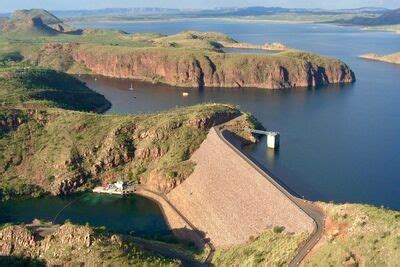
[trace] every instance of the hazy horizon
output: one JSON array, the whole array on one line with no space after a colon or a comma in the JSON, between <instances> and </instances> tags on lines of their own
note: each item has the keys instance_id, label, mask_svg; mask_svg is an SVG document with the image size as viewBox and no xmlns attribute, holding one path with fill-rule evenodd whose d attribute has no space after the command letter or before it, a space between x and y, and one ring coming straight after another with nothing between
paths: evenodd
<instances>
[{"instance_id":1,"label":"hazy horizon","mask_svg":"<svg viewBox=\"0 0 400 267\"><path fill-rule=\"evenodd\" d=\"M313 0L254 0L250 1L242 0L219 1L209 0L200 0L193 2L183 2L179 0L172 0L168 1L158 0L151 1L139 0L134 2L127 0L104 0L106 1L92 0L83 2L76 0L62 0L58 1L46 0L17 0L13 1L5 0L0 0L0 13L11 12L18 9L43 8L49 10L81 10L85 9L90 10L94 9L115 8L147 8L145 7L164 8L191 9L206 9L226 7L243 7L256 6L275 7L298 8L309 8L338 9L368 7L400 8L399 0L340 0L334 1L327 0L323 1Z\"/></svg>"}]
</instances>

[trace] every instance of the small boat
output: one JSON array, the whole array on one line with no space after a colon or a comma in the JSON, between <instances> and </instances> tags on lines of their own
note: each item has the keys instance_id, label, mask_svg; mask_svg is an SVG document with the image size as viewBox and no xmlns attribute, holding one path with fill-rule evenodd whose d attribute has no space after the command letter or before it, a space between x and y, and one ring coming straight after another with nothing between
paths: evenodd
<instances>
[{"instance_id":1,"label":"small boat","mask_svg":"<svg viewBox=\"0 0 400 267\"><path fill-rule=\"evenodd\" d=\"M129 89L131 91L133 91L134 90L132 82L131 85Z\"/></svg>"},{"instance_id":2,"label":"small boat","mask_svg":"<svg viewBox=\"0 0 400 267\"><path fill-rule=\"evenodd\" d=\"M97 81L97 78L93 79L96 81Z\"/></svg>"},{"instance_id":3,"label":"small boat","mask_svg":"<svg viewBox=\"0 0 400 267\"><path fill-rule=\"evenodd\" d=\"M182 96L189 96L189 93L188 92L184 92L183 91Z\"/></svg>"}]
</instances>

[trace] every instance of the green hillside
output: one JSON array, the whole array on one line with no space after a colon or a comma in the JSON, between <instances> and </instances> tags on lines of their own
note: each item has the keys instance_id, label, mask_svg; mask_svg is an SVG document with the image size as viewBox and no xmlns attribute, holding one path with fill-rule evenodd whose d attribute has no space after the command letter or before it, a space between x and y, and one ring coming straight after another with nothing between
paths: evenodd
<instances>
[{"instance_id":1,"label":"green hillside","mask_svg":"<svg viewBox=\"0 0 400 267\"><path fill-rule=\"evenodd\" d=\"M67 74L48 69L25 67L21 66L8 69L0 70L0 99L2 107L19 108L36 108L55 107L73 110L100 112L106 110L111 104L105 97L89 89L81 82L75 78ZM3 57L19 57L19 54L5 54Z\"/></svg>"}]
</instances>

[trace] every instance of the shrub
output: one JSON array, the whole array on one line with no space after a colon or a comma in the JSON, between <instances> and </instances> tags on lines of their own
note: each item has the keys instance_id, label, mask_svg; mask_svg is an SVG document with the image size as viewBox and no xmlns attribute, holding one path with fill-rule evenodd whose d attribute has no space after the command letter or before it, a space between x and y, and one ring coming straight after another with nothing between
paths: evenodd
<instances>
[{"instance_id":1,"label":"shrub","mask_svg":"<svg viewBox=\"0 0 400 267\"><path fill-rule=\"evenodd\" d=\"M140 167L137 171L137 175L143 174L143 173L147 171L148 170L144 167Z\"/></svg>"},{"instance_id":2,"label":"shrub","mask_svg":"<svg viewBox=\"0 0 400 267\"><path fill-rule=\"evenodd\" d=\"M175 171L168 171L167 174L168 177L171 178L176 178L178 175L179 174Z\"/></svg>"},{"instance_id":3,"label":"shrub","mask_svg":"<svg viewBox=\"0 0 400 267\"><path fill-rule=\"evenodd\" d=\"M55 178L55 176L53 175L51 175L47 177L47 179L50 183L54 182Z\"/></svg>"},{"instance_id":4,"label":"shrub","mask_svg":"<svg viewBox=\"0 0 400 267\"><path fill-rule=\"evenodd\" d=\"M276 233L282 233L285 229L285 227L283 226L277 226L273 227L273 232Z\"/></svg>"}]
</instances>

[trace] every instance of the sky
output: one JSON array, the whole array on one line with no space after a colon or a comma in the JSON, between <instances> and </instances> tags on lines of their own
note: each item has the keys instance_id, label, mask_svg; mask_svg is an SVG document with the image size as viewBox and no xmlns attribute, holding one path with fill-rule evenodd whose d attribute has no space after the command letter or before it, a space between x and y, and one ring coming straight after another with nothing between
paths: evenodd
<instances>
[{"instance_id":1,"label":"sky","mask_svg":"<svg viewBox=\"0 0 400 267\"><path fill-rule=\"evenodd\" d=\"M400 0L219 0L131 0L0 0L0 13L14 11L15 9L42 8L49 10L65 10L88 9L93 9L119 7L161 7L170 8L193 9L201 9L219 7L234 7L257 6L274 6L298 8L323 8L328 9L351 8L373 6L391 8L400 8Z\"/></svg>"}]
</instances>

